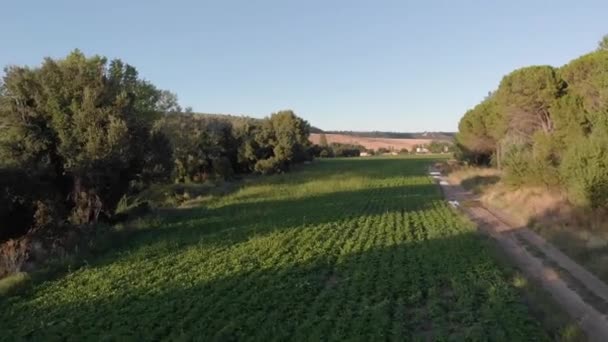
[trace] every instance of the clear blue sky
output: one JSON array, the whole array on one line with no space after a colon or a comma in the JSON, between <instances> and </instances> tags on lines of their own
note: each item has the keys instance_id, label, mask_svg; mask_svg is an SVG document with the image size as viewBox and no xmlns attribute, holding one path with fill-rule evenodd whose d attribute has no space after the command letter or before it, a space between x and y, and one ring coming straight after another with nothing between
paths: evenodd
<instances>
[{"instance_id":1,"label":"clear blue sky","mask_svg":"<svg viewBox=\"0 0 608 342\"><path fill-rule=\"evenodd\" d=\"M602 35L608 33L608 1L489 1L333 1L329 0L225 1L49 1L15 0L2 3L0 64L38 65L44 56L61 57L77 47L86 53L120 58L138 68L140 75L160 87L178 93L181 104L202 112L244 114L260 117L280 109L291 108L314 125L324 129L412 131L437 130L455 130L463 112L477 103L498 84L503 75L515 68L533 64L560 65L595 48Z\"/></svg>"}]
</instances>

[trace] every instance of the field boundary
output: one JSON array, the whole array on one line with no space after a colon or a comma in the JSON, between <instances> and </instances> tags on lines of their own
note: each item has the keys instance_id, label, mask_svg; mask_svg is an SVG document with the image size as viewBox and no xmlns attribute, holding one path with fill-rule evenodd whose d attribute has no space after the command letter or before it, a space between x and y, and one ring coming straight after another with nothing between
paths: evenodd
<instances>
[{"instance_id":1,"label":"field boundary","mask_svg":"<svg viewBox=\"0 0 608 342\"><path fill-rule=\"evenodd\" d=\"M575 262L562 253L541 237L524 227L514 227L476 201L474 195L458 185L450 184L445 176L436 176L445 198L455 204L476 224L481 232L493 238L523 273L528 277L535 279L576 322L592 341L608 341L608 320L605 315L596 309L597 303L591 304L585 301L585 296L575 290L577 284L573 284L563 274L564 269L569 276L577 280L595 295L596 299L605 299L602 290L608 287ZM528 246L521 239L538 249L544 257L536 255L530 251ZM552 266L545 258L555 261ZM565 263L560 262L562 258L566 259ZM557 255L559 259L551 259ZM595 281L586 282L590 278Z\"/></svg>"}]
</instances>

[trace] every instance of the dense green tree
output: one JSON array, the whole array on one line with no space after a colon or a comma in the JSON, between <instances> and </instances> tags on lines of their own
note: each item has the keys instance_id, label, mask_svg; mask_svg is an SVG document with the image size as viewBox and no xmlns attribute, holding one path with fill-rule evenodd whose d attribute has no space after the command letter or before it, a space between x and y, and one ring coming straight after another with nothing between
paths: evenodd
<instances>
[{"instance_id":1,"label":"dense green tree","mask_svg":"<svg viewBox=\"0 0 608 342\"><path fill-rule=\"evenodd\" d=\"M566 150L561 167L561 171L565 182L576 200L583 204L587 204L593 207L608 207L608 131L608 127L604 127L604 130L596 130L590 136L581 138L575 142Z\"/></svg>"},{"instance_id":2,"label":"dense green tree","mask_svg":"<svg viewBox=\"0 0 608 342\"><path fill-rule=\"evenodd\" d=\"M464 115L460 122L457 142L459 158L481 163L487 159L479 158L491 152L505 172L505 180L513 184L541 184L549 186L561 185L567 188L575 200L596 207L604 207L608 205L608 120L608 39L606 35L600 43L597 51L579 57L558 69L547 66L533 66L519 69L504 77L497 90L489 99L494 105L487 107L488 98Z\"/></svg>"},{"instance_id":3,"label":"dense green tree","mask_svg":"<svg viewBox=\"0 0 608 342\"><path fill-rule=\"evenodd\" d=\"M560 69L560 75L568 85L568 93L572 96L577 97L582 103L582 108L579 109L579 116L586 117L578 120L585 120L591 123L598 118L599 113L606 113L608 110L608 50L600 50L580 57L572 61Z\"/></svg>"},{"instance_id":4,"label":"dense green tree","mask_svg":"<svg viewBox=\"0 0 608 342\"><path fill-rule=\"evenodd\" d=\"M553 132L554 124L551 114L551 109L560 97L565 94L566 83L560 78L556 69L550 66L533 66L519 69L504 77L500 84L496 94L496 100L499 107L507 121L509 134L514 134L529 138L539 129L547 133Z\"/></svg>"},{"instance_id":5,"label":"dense green tree","mask_svg":"<svg viewBox=\"0 0 608 342\"><path fill-rule=\"evenodd\" d=\"M164 113L171 114L178 113L182 112L181 106L179 104L177 95L171 92L166 90L162 90L159 94L158 101L156 105L158 111Z\"/></svg>"},{"instance_id":6,"label":"dense green tree","mask_svg":"<svg viewBox=\"0 0 608 342\"><path fill-rule=\"evenodd\" d=\"M219 176L225 178L230 177L233 172L231 160L236 160L236 142L233 136L231 123L229 121L211 117L193 114L178 114L164 117L159 123L160 130L169 138L173 149L173 157L175 161L175 179L180 182L193 181L203 181L213 176Z\"/></svg>"},{"instance_id":7,"label":"dense green tree","mask_svg":"<svg viewBox=\"0 0 608 342\"><path fill-rule=\"evenodd\" d=\"M144 167L142 171L142 179L145 183L158 182L165 182L169 179L173 170L174 164L173 148L169 138L161 131L160 127L155 127L152 131L146 142L146 147L144 157Z\"/></svg>"},{"instance_id":8,"label":"dense green tree","mask_svg":"<svg viewBox=\"0 0 608 342\"><path fill-rule=\"evenodd\" d=\"M466 156L469 161L477 163L489 163L493 155L496 155L500 146L500 141L504 135L506 130L506 120L497 107L494 97L490 95L486 99L471 110L467 111L459 123L459 130L456 139L461 155Z\"/></svg>"},{"instance_id":9,"label":"dense green tree","mask_svg":"<svg viewBox=\"0 0 608 342\"><path fill-rule=\"evenodd\" d=\"M119 199L139 191L150 183L169 180L201 182L211 177L229 179L236 173L270 173L287 171L292 164L310 160L315 152L309 141L310 125L291 111L281 111L263 119L255 119L232 116L194 114L189 107L184 114L174 93L157 89L152 83L140 79L135 68L119 60L110 61L100 56L88 57L76 50L64 59L55 60L48 58L38 67L8 67L0 84L0 178L0 241L26 232L71 224L84 224L114 216Z\"/></svg>"},{"instance_id":10,"label":"dense green tree","mask_svg":"<svg viewBox=\"0 0 608 342\"><path fill-rule=\"evenodd\" d=\"M263 147L259 140L261 132L261 122L255 121L250 121L235 127L234 131L236 142L238 146L237 153L237 160L236 164L239 171L245 173L253 172L255 170L255 166L258 160L268 158L272 156L272 149L269 147Z\"/></svg>"},{"instance_id":11,"label":"dense green tree","mask_svg":"<svg viewBox=\"0 0 608 342\"><path fill-rule=\"evenodd\" d=\"M109 65L105 58L98 56L88 58L76 50L63 60L46 59L40 67L34 68L12 66L6 69L0 99L0 121L6 126L0 138L0 153L4 166L24 170L31 177L49 179L61 197L67 199L64 204L71 213L71 220L76 223L84 223L97 220L100 215L111 216L116 204L126 191L130 181L140 176L144 165L148 145L140 143L148 139L158 99L158 91L147 83L139 80L135 68L118 60L112 61Z\"/></svg>"},{"instance_id":12,"label":"dense green tree","mask_svg":"<svg viewBox=\"0 0 608 342\"><path fill-rule=\"evenodd\" d=\"M263 121L256 135L256 140L259 146L261 158L256 162L255 171L263 173L270 173L286 171L292 163L305 161L311 157L307 152L310 145L308 138L310 133L310 125L304 120L295 115L293 111L287 110L274 113L268 118Z\"/></svg>"},{"instance_id":13,"label":"dense green tree","mask_svg":"<svg viewBox=\"0 0 608 342\"><path fill-rule=\"evenodd\" d=\"M291 164L309 160L314 153L308 140L308 123L289 111L276 113L265 119L255 119L232 116L197 114L167 115L158 122L161 130L171 141L175 163L175 179L180 182L191 181L202 181L214 176L229 178L234 173L247 173L251 172L270 173L286 171Z\"/></svg>"}]
</instances>

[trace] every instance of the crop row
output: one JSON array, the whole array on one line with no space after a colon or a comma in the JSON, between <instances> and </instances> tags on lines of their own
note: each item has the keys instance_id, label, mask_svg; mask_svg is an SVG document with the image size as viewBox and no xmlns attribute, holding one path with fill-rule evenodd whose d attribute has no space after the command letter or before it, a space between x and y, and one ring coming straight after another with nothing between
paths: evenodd
<instances>
[{"instance_id":1,"label":"crop row","mask_svg":"<svg viewBox=\"0 0 608 342\"><path fill-rule=\"evenodd\" d=\"M276 185L276 193L260 186L257 199L255 187L223 199L214 206L194 209L178 219L168 217L161 226L140 237L132 244L60 279L44 283L22 297L13 298L0 311L5 318L3 331L35 339L56 337L80 340L85 338L219 340L247 339L262 340L327 340L480 339L529 340L539 336L538 328L469 224L443 202L437 189L422 173L425 165L415 160L388 160L376 159L360 165L360 173L349 176L364 180L359 190L336 187L302 195L302 187L311 192L315 182L347 170L350 165L337 160L321 164L300 179ZM285 193L301 194L286 199Z\"/></svg>"}]
</instances>

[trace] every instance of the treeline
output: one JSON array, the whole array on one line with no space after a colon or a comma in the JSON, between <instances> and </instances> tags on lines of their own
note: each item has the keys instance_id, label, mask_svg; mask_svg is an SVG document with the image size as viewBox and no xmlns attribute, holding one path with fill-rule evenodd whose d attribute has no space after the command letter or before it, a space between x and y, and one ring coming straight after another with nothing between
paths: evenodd
<instances>
[{"instance_id":1,"label":"treeline","mask_svg":"<svg viewBox=\"0 0 608 342\"><path fill-rule=\"evenodd\" d=\"M461 159L477 164L492 164L504 170L506 181L512 184L528 184L565 187L576 202L597 207L608 207L608 35L600 43L597 50L578 58L559 68L548 66L535 66L525 67L514 71L503 78L498 88L479 104L464 115L460 122L457 140L460 150L459 155Z\"/></svg>"},{"instance_id":2,"label":"treeline","mask_svg":"<svg viewBox=\"0 0 608 342\"><path fill-rule=\"evenodd\" d=\"M291 165L313 158L308 140L310 125L291 111L281 111L263 119L198 115L182 111L174 94L159 89L149 82L141 79L134 67L119 60L109 61L102 56L87 57L77 50L62 60L45 59L41 66L35 68L16 66L7 67L0 88L0 211L0 241L30 233L53 231L113 218L119 201L126 195L138 191L155 182L201 182L211 178L230 178L237 174L286 172Z\"/></svg>"},{"instance_id":3,"label":"treeline","mask_svg":"<svg viewBox=\"0 0 608 342\"><path fill-rule=\"evenodd\" d=\"M321 158L346 157L358 157L363 152L367 151L363 146L359 145L348 144L340 143L330 143L332 144L320 145L313 145L311 150L314 157Z\"/></svg>"},{"instance_id":4,"label":"treeline","mask_svg":"<svg viewBox=\"0 0 608 342\"><path fill-rule=\"evenodd\" d=\"M443 153L450 153L454 152L454 143L450 142L434 140L427 145L421 147L425 147L430 153L436 153L434 154Z\"/></svg>"}]
</instances>

